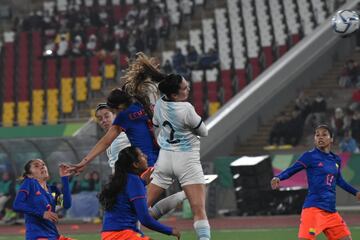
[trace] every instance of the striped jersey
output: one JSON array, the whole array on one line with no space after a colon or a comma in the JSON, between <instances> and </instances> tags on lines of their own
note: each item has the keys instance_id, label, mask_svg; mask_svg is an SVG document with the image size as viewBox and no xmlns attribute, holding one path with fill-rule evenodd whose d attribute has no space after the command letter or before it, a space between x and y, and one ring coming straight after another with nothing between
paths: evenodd
<instances>
[{"instance_id":1,"label":"striped jersey","mask_svg":"<svg viewBox=\"0 0 360 240\"><path fill-rule=\"evenodd\" d=\"M198 151L200 150L200 139L193 131L201 126L202 120L200 116L196 112L193 106L188 102L177 102L169 101L162 97L156 103L154 111L153 124L160 129L157 139L157 141L161 149L169 151L181 151L185 152Z\"/></svg>"}]
</instances>

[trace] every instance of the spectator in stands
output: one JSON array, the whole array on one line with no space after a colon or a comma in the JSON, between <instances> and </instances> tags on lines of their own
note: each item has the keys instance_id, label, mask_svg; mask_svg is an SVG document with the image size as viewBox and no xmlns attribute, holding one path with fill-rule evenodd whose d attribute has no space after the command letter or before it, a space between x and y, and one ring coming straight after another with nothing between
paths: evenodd
<instances>
[{"instance_id":1,"label":"spectator in stands","mask_svg":"<svg viewBox=\"0 0 360 240\"><path fill-rule=\"evenodd\" d=\"M343 137L344 135L345 130L350 126L350 123L348 118L344 113L342 109L342 108L339 107L335 109L334 114L331 118L331 127L334 133L334 136L337 137Z\"/></svg>"},{"instance_id":2,"label":"spectator in stands","mask_svg":"<svg viewBox=\"0 0 360 240\"><path fill-rule=\"evenodd\" d=\"M12 205L15 195L15 184L13 180L8 172L3 172L2 175L0 182L0 218L2 218L4 222L8 222L12 220L16 217L16 213L12 210Z\"/></svg>"},{"instance_id":3,"label":"spectator in stands","mask_svg":"<svg viewBox=\"0 0 360 240\"><path fill-rule=\"evenodd\" d=\"M172 64L175 71L176 71L182 66L185 64L186 64L186 60L184 55L183 55L181 50L180 48L176 48L175 52L172 58Z\"/></svg>"},{"instance_id":4,"label":"spectator in stands","mask_svg":"<svg viewBox=\"0 0 360 240\"><path fill-rule=\"evenodd\" d=\"M92 34L91 34L86 45L86 54L89 56L96 55L97 47L98 47L97 44L97 39L96 35Z\"/></svg>"},{"instance_id":5,"label":"spectator in stands","mask_svg":"<svg viewBox=\"0 0 360 240\"><path fill-rule=\"evenodd\" d=\"M186 58L186 66L190 68L191 69L195 69L197 67L199 60L199 56L194 46L188 45L187 46L187 53L188 51Z\"/></svg>"},{"instance_id":6,"label":"spectator in stands","mask_svg":"<svg viewBox=\"0 0 360 240\"><path fill-rule=\"evenodd\" d=\"M285 139L285 143L293 146L297 146L299 143L301 139L303 132L304 121L301 115L300 111L296 110L295 109L292 113L291 118L287 121L285 130L287 131Z\"/></svg>"},{"instance_id":7,"label":"spectator in stands","mask_svg":"<svg viewBox=\"0 0 360 240\"><path fill-rule=\"evenodd\" d=\"M307 122L306 124L311 126L312 129L318 125L319 125L325 121L326 114L327 108L327 104L325 99L322 93L318 92L317 95L313 101L310 108L310 114L307 120Z\"/></svg>"},{"instance_id":8,"label":"spectator in stands","mask_svg":"<svg viewBox=\"0 0 360 240\"><path fill-rule=\"evenodd\" d=\"M145 45L141 30L137 29L134 34L135 38L134 46L136 50L136 52L143 52L145 49Z\"/></svg>"},{"instance_id":9,"label":"spectator in stands","mask_svg":"<svg viewBox=\"0 0 360 240\"><path fill-rule=\"evenodd\" d=\"M360 107L360 85L358 85L356 90L352 93L352 99L351 108L354 109L358 108L359 105Z\"/></svg>"},{"instance_id":10,"label":"spectator in stands","mask_svg":"<svg viewBox=\"0 0 360 240\"><path fill-rule=\"evenodd\" d=\"M169 59L168 59L164 62L166 63L162 66L164 73L169 74L171 74L173 72L173 68Z\"/></svg>"},{"instance_id":11,"label":"spectator in stands","mask_svg":"<svg viewBox=\"0 0 360 240\"><path fill-rule=\"evenodd\" d=\"M287 118L285 114L286 113L281 113L280 116L278 116L271 130L269 138L269 142L270 146L276 145L285 144L285 139L287 135L288 131L287 130Z\"/></svg>"},{"instance_id":12,"label":"spectator in stands","mask_svg":"<svg viewBox=\"0 0 360 240\"><path fill-rule=\"evenodd\" d=\"M352 134L352 135L359 144L360 140L360 111L356 110L353 114L351 120L350 127Z\"/></svg>"},{"instance_id":13,"label":"spectator in stands","mask_svg":"<svg viewBox=\"0 0 360 240\"><path fill-rule=\"evenodd\" d=\"M91 174L90 183L90 191L94 191L99 192L101 187L100 176L98 172L97 171L93 171Z\"/></svg>"},{"instance_id":14,"label":"spectator in stands","mask_svg":"<svg viewBox=\"0 0 360 240\"><path fill-rule=\"evenodd\" d=\"M210 48L208 52L202 55L199 60L199 68L202 69L208 69L216 67L219 63L219 58L217 53L214 49Z\"/></svg>"},{"instance_id":15,"label":"spectator in stands","mask_svg":"<svg viewBox=\"0 0 360 240\"><path fill-rule=\"evenodd\" d=\"M305 122L305 120L310 112L311 112L311 107L309 99L305 96L304 92L300 92L299 95L295 101L295 110L299 110L301 115L304 120Z\"/></svg>"},{"instance_id":16,"label":"spectator in stands","mask_svg":"<svg viewBox=\"0 0 360 240\"><path fill-rule=\"evenodd\" d=\"M91 191L90 184L91 186L91 179L92 181L91 177L92 177L90 172L86 172L84 176L83 175L83 179L80 182L80 187L81 191Z\"/></svg>"},{"instance_id":17,"label":"spectator in stands","mask_svg":"<svg viewBox=\"0 0 360 240\"><path fill-rule=\"evenodd\" d=\"M153 26L146 31L146 47L151 51L149 52L154 52L156 50L158 43L158 39L156 30Z\"/></svg>"},{"instance_id":18,"label":"spectator in stands","mask_svg":"<svg viewBox=\"0 0 360 240\"><path fill-rule=\"evenodd\" d=\"M67 55L67 53L69 45L65 35L63 33L60 37L60 40L58 44L57 55L58 56L63 56Z\"/></svg>"},{"instance_id":19,"label":"spectator in stands","mask_svg":"<svg viewBox=\"0 0 360 240\"><path fill-rule=\"evenodd\" d=\"M355 61L351 59L346 62L341 74L339 78L339 86L344 87L349 87L356 86L359 82L359 71L357 62L355 62Z\"/></svg>"},{"instance_id":20,"label":"spectator in stands","mask_svg":"<svg viewBox=\"0 0 360 240\"><path fill-rule=\"evenodd\" d=\"M351 131L347 130L344 132L344 136L343 138L340 142L339 145L341 152L358 153L359 151L358 144L354 138L352 136Z\"/></svg>"},{"instance_id":21,"label":"spectator in stands","mask_svg":"<svg viewBox=\"0 0 360 240\"><path fill-rule=\"evenodd\" d=\"M116 55L115 50L115 44L116 44L114 36L110 33L106 33L103 37L102 44L102 49L103 51L102 56L105 57L107 55L114 56Z\"/></svg>"},{"instance_id":22,"label":"spectator in stands","mask_svg":"<svg viewBox=\"0 0 360 240\"><path fill-rule=\"evenodd\" d=\"M83 48L84 48L81 36L79 35L77 35L77 37L76 35L72 44L72 54L76 56L79 56L83 54Z\"/></svg>"}]
</instances>

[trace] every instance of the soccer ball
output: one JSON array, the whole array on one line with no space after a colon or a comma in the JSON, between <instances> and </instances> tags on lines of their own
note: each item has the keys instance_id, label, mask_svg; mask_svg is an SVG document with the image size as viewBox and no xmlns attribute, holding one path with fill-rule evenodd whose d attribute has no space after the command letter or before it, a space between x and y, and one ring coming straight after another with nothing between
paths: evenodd
<instances>
[{"instance_id":1,"label":"soccer ball","mask_svg":"<svg viewBox=\"0 0 360 240\"><path fill-rule=\"evenodd\" d=\"M350 10L339 10L332 18L332 23L333 29L335 32L339 34L343 37L345 37L355 32L359 29L359 15L356 11Z\"/></svg>"}]
</instances>

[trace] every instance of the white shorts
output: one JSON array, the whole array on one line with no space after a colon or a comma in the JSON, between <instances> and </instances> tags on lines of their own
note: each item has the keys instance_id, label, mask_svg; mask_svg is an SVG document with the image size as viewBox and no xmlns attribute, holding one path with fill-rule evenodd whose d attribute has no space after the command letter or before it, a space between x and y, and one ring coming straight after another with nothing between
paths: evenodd
<instances>
[{"instance_id":1,"label":"white shorts","mask_svg":"<svg viewBox=\"0 0 360 240\"><path fill-rule=\"evenodd\" d=\"M205 184L205 180L203 170L200 161L200 152L183 152L167 151L161 149L156 163L154 167L154 171L152 174L152 183L162 188L166 189L173 183L173 179L177 178L182 187L183 186L193 184Z\"/></svg>"}]
</instances>

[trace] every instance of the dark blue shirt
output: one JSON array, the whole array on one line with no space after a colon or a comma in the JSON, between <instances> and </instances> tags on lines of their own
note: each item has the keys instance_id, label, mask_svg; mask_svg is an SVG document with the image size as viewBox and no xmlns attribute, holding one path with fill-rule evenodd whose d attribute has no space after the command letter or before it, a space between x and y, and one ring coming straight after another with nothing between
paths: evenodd
<instances>
[{"instance_id":1,"label":"dark blue shirt","mask_svg":"<svg viewBox=\"0 0 360 240\"><path fill-rule=\"evenodd\" d=\"M139 103L133 103L126 109L120 112L116 117L113 124L121 127L126 134L132 146L137 147L148 157L148 164L150 167L154 166L158 156L159 148L156 143L152 131L152 124L142 105Z\"/></svg>"},{"instance_id":2,"label":"dark blue shirt","mask_svg":"<svg viewBox=\"0 0 360 240\"><path fill-rule=\"evenodd\" d=\"M62 194L56 186L48 186L48 191L42 188L38 181L32 178L25 178L21 185L17 195L13 204L13 208L15 211L24 213L26 230L26 240L34 240L40 238L46 238L50 240L58 239L59 235L55 223L43 218L45 211L50 211L55 212L55 208L63 193L63 208L69 209L71 205L71 196L69 186L68 177L62 177L63 191Z\"/></svg>"},{"instance_id":3,"label":"dark blue shirt","mask_svg":"<svg viewBox=\"0 0 360 240\"><path fill-rule=\"evenodd\" d=\"M126 187L124 191L117 195L117 200L115 206L110 210L106 210L104 214L102 232L111 231L119 231L123 230L130 229L137 232L142 233L136 226L137 221L139 221L145 226L150 229L169 235L173 232L171 228L161 224L154 219L149 215L146 200L146 193L145 184L143 180L138 176L133 174L128 174Z\"/></svg>"},{"instance_id":4,"label":"dark blue shirt","mask_svg":"<svg viewBox=\"0 0 360 240\"><path fill-rule=\"evenodd\" d=\"M303 208L316 207L331 212L336 212L336 184L340 187L351 194L356 195L357 190L347 183L343 178L341 174L341 159L335 154L331 152L327 153L316 148L304 153L297 162L296 162L290 167L279 174L278 176L280 180L285 180L301 170L306 169L308 184L308 192Z\"/></svg>"}]
</instances>

